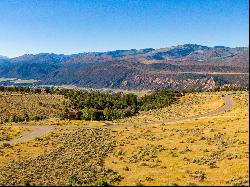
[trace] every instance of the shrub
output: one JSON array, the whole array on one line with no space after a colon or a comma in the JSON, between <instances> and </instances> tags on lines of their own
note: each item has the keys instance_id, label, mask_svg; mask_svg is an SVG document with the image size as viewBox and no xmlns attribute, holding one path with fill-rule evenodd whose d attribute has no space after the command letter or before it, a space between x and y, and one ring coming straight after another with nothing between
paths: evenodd
<instances>
[{"instance_id":1,"label":"shrub","mask_svg":"<svg viewBox=\"0 0 250 187\"><path fill-rule=\"evenodd\" d=\"M2 145L2 147L9 147L12 146L8 143L4 142Z\"/></svg>"},{"instance_id":2,"label":"shrub","mask_svg":"<svg viewBox=\"0 0 250 187\"><path fill-rule=\"evenodd\" d=\"M107 180L105 179L100 179L102 180L98 181L96 185L99 186L109 186Z\"/></svg>"}]
</instances>

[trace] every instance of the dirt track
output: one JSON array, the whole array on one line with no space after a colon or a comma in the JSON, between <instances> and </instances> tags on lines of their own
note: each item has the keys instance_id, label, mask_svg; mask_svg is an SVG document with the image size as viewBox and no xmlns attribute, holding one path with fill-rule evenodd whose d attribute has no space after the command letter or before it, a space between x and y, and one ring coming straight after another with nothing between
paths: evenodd
<instances>
[{"instance_id":1,"label":"dirt track","mask_svg":"<svg viewBox=\"0 0 250 187\"><path fill-rule=\"evenodd\" d=\"M16 127L25 128L30 130L34 132L28 133L27 133L23 135L19 138L8 141L2 142L0 142L0 146L1 145L4 143L8 143L12 145L12 144L19 143L32 139L41 135L52 130L53 129L55 128L51 126L14 126Z\"/></svg>"},{"instance_id":2,"label":"dirt track","mask_svg":"<svg viewBox=\"0 0 250 187\"><path fill-rule=\"evenodd\" d=\"M231 109L232 107L232 101L230 97L231 96L226 96L222 98L224 99L224 105L220 107L213 111L206 113L190 117L177 119L166 120L157 122L153 122L141 124L131 124L123 125L124 127L137 125L156 124L168 123L172 122L176 122L180 121L196 119L204 117L213 116L227 111ZM19 143L32 139L50 131L56 128L75 128L78 126L60 126L62 127L54 126L16 126L14 127L26 128L32 130L33 132L26 134L22 135L22 137L12 140L4 142L0 142L0 146L1 145L4 143L14 144ZM85 126L82 128L105 128L116 127L116 125L107 122L104 126L97 126L99 127L91 126Z\"/></svg>"},{"instance_id":3,"label":"dirt track","mask_svg":"<svg viewBox=\"0 0 250 187\"><path fill-rule=\"evenodd\" d=\"M171 122L175 122L194 119L205 117L214 116L221 113L225 112L231 109L233 104L232 105L232 101L230 97L229 96L225 96L224 98L223 96L224 101L224 105L220 107L213 111L206 113L193 116L185 118L174 119L170 120L165 120L160 122L150 123L151 124L166 123Z\"/></svg>"}]
</instances>

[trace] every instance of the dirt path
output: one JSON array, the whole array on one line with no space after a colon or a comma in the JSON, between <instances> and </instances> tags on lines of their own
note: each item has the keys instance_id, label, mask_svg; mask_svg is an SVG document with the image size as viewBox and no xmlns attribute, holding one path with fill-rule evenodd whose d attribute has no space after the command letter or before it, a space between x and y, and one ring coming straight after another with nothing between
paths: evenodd
<instances>
[{"instance_id":1,"label":"dirt path","mask_svg":"<svg viewBox=\"0 0 250 187\"><path fill-rule=\"evenodd\" d=\"M218 108L217 109L207 113L197 115L189 117L176 119L166 120L159 122L149 122L149 124L155 124L162 123L175 122L187 120L197 119L198 118L206 117L218 115L218 114L223 113L231 109L233 104L231 99L229 95L223 97L224 101L224 105Z\"/></svg>"},{"instance_id":2,"label":"dirt path","mask_svg":"<svg viewBox=\"0 0 250 187\"><path fill-rule=\"evenodd\" d=\"M232 107L232 101L230 97L231 96L227 96L223 97L224 101L224 105L220 107L213 111L207 113L194 116L185 118L173 119L156 122L151 122L140 124L131 124L121 125L125 127L137 125L155 124L159 124L173 122L177 122L181 121L188 120L196 119L204 117L214 116L227 111L231 109ZM4 142L0 142L0 146L1 145L4 143L8 143L12 145L12 144L19 143L32 139L50 131L57 128L76 128L80 126L14 126L17 127L26 128L31 130L34 132L22 135L22 137L12 140ZM104 126L84 126L84 128L106 128L114 127L118 126L111 123L107 122L106 122Z\"/></svg>"},{"instance_id":3,"label":"dirt path","mask_svg":"<svg viewBox=\"0 0 250 187\"><path fill-rule=\"evenodd\" d=\"M14 126L16 127L25 128L30 130L34 132L24 134L19 138L8 141L2 142L0 142L0 146L1 145L4 143L8 143L12 145L12 144L19 143L26 141L30 139L32 139L41 135L52 130L53 129L55 128L52 126Z\"/></svg>"}]
</instances>

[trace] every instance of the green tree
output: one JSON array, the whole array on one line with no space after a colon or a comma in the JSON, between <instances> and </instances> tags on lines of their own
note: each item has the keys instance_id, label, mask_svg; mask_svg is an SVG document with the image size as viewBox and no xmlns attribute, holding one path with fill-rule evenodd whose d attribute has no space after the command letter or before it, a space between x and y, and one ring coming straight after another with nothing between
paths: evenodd
<instances>
[{"instance_id":1,"label":"green tree","mask_svg":"<svg viewBox=\"0 0 250 187\"><path fill-rule=\"evenodd\" d=\"M30 119L28 114L26 113L24 116L25 121L29 121L29 119Z\"/></svg>"},{"instance_id":2,"label":"green tree","mask_svg":"<svg viewBox=\"0 0 250 187\"><path fill-rule=\"evenodd\" d=\"M97 118L97 113L95 109L91 108L89 110L90 119L92 120L96 120Z\"/></svg>"},{"instance_id":3,"label":"green tree","mask_svg":"<svg viewBox=\"0 0 250 187\"><path fill-rule=\"evenodd\" d=\"M106 107L103 111L104 118L107 120L111 120L112 118L112 111L108 108Z\"/></svg>"},{"instance_id":4,"label":"green tree","mask_svg":"<svg viewBox=\"0 0 250 187\"><path fill-rule=\"evenodd\" d=\"M60 120L65 120L65 113L63 112L62 113L61 112L59 116Z\"/></svg>"},{"instance_id":5,"label":"green tree","mask_svg":"<svg viewBox=\"0 0 250 187\"><path fill-rule=\"evenodd\" d=\"M91 116L88 108L86 106L82 111L81 119L86 120L90 120L91 118Z\"/></svg>"}]
</instances>

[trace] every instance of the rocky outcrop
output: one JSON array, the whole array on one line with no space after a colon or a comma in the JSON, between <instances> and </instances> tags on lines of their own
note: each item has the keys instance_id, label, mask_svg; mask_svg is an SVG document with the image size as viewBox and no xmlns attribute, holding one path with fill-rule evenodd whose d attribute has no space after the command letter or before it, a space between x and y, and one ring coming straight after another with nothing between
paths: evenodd
<instances>
[{"instance_id":1,"label":"rocky outcrop","mask_svg":"<svg viewBox=\"0 0 250 187\"><path fill-rule=\"evenodd\" d=\"M200 89L205 91L213 89L216 87L216 83L213 77L207 78L196 79L192 79L180 80L167 77L163 78L164 77L154 77L146 76L136 75L132 78L131 82L132 80L131 84L139 85L143 85L145 87L161 87L173 89Z\"/></svg>"}]
</instances>

